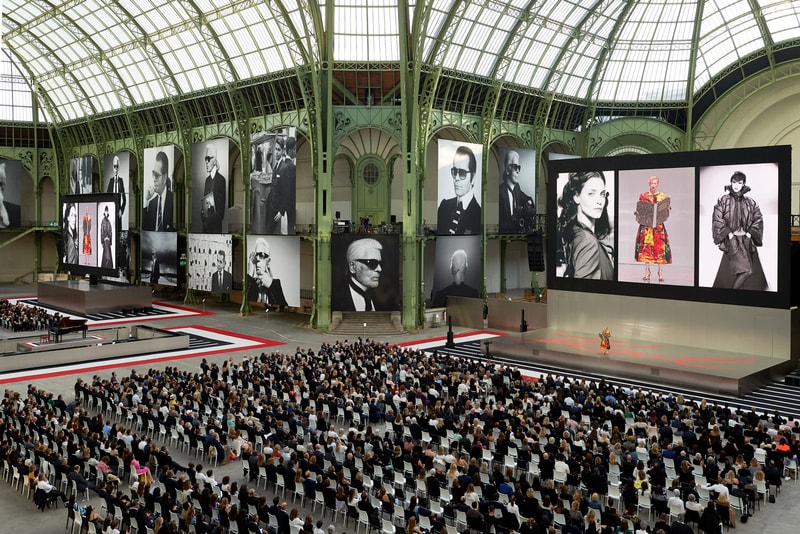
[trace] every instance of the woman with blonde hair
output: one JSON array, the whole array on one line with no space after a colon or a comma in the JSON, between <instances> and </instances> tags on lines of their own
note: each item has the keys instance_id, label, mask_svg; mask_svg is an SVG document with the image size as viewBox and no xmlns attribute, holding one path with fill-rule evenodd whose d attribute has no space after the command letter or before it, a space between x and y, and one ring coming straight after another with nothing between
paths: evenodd
<instances>
[{"instance_id":1,"label":"woman with blonde hair","mask_svg":"<svg viewBox=\"0 0 800 534\"><path fill-rule=\"evenodd\" d=\"M458 467L457 462L453 462L448 469L446 476L446 478L449 482L458 477Z\"/></svg>"},{"instance_id":2,"label":"woman with blonde hair","mask_svg":"<svg viewBox=\"0 0 800 534\"><path fill-rule=\"evenodd\" d=\"M406 529L406 534L423 534L423 532L417 524L416 518L413 514L409 517Z\"/></svg>"},{"instance_id":3,"label":"woman with blonde hair","mask_svg":"<svg viewBox=\"0 0 800 534\"><path fill-rule=\"evenodd\" d=\"M585 522L586 526L584 534L597 534L597 515L594 509L589 509L585 517Z\"/></svg>"},{"instance_id":4,"label":"woman with blonde hair","mask_svg":"<svg viewBox=\"0 0 800 534\"><path fill-rule=\"evenodd\" d=\"M722 519L723 523L727 522L731 528L736 528L735 515L735 510L730 505L728 498L724 493L719 493L716 503L717 512ZM729 520L725 521L726 516Z\"/></svg>"}]
</instances>

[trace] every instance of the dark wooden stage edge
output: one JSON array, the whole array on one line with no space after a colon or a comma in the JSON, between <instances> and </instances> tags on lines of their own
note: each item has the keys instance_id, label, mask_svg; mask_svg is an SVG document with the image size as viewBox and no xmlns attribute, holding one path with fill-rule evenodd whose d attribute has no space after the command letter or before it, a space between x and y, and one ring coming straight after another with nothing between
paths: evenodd
<instances>
[{"instance_id":1,"label":"dark wooden stage edge","mask_svg":"<svg viewBox=\"0 0 800 534\"><path fill-rule=\"evenodd\" d=\"M567 332L551 328L526 333L492 338L491 353L520 361L545 364L572 371L599 373L663 385L678 386L695 391L733 395L746 394L765 384L782 378L796 366L793 362L752 355L625 339L611 338L611 352L607 355L602 354L599 337L583 333Z\"/></svg>"},{"instance_id":2,"label":"dark wooden stage edge","mask_svg":"<svg viewBox=\"0 0 800 534\"><path fill-rule=\"evenodd\" d=\"M68 310L80 315L119 311L130 308L148 308L152 306L152 299L151 288L147 286L121 285L102 281L93 286L86 280L71 280L60 282L39 282L37 286L37 299L43 305Z\"/></svg>"}]
</instances>

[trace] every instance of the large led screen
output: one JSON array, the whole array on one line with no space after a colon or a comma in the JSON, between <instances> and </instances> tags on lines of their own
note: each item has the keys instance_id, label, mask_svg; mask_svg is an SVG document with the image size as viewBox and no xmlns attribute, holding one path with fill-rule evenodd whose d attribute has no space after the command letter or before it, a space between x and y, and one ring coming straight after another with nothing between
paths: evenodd
<instances>
[{"instance_id":1,"label":"large led screen","mask_svg":"<svg viewBox=\"0 0 800 534\"><path fill-rule=\"evenodd\" d=\"M549 161L548 202L548 286L557 289L767 307L788 308L790 299L790 238L789 223L791 172L791 146L778 146L666 154L559 160Z\"/></svg>"},{"instance_id":2,"label":"large led screen","mask_svg":"<svg viewBox=\"0 0 800 534\"><path fill-rule=\"evenodd\" d=\"M61 235L59 244L61 263L64 269L73 274L82 275L117 276L118 252L120 227L117 215L119 196L114 194L99 193L84 195L66 195L61 197Z\"/></svg>"}]
</instances>

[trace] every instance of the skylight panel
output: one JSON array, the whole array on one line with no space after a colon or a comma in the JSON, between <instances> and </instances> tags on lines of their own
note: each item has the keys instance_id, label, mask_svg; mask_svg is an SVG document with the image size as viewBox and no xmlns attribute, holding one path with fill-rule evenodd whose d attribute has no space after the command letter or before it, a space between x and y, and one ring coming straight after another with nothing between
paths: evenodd
<instances>
[{"instance_id":1,"label":"skylight panel","mask_svg":"<svg viewBox=\"0 0 800 534\"><path fill-rule=\"evenodd\" d=\"M262 51L263 62L267 72L278 72L290 67L290 65L286 65L284 56L279 51L279 49L273 47Z\"/></svg>"},{"instance_id":2,"label":"skylight panel","mask_svg":"<svg viewBox=\"0 0 800 534\"><path fill-rule=\"evenodd\" d=\"M737 27L737 31L733 32L732 37L737 54L740 58L748 55L752 52L765 46L760 30L753 19L749 27L745 26L740 28Z\"/></svg>"},{"instance_id":3,"label":"skylight panel","mask_svg":"<svg viewBox=\"0 0 800 534\"><path fill-rule=\"evenodd\" d=\"M618 80L622 78L624 71L625 67L625 63L621 61L608 61L605 69L604 78L607 80Z\"/></svg>"},{"instance_id":4,"label":"skylight panel","mask_svg":"<svg viewBox=\"0 0 800 534\"><path fill-rule=\"evenodd\" d=\"M678 101L686 99L686 82L670 81L663 84L664 86L663 99L667 101Z\"/></svg>"},{"instance_id":5,"label":"skylight panel","mask_svg":"<svg viewBox=\"0 0 800 534\"><path fill-rule=\"evenodd\" d=\"M493 56L486 54L481 54L479 59L477 65L475 72L478 76L488 76L496 64L497 60L497 56Z\"/></svg>"},{"instance_id":6,"label":"skylight panel","mask_svg":"<svg viewBox=\"0 0 800 534\"><path fill-rule=\"evenodd\" d=\"M509 37L508 32L497 29L490 32L486 44L483 48L485 51L493 55L497 55L505 45Z\"/></svg>"},{"instance_id":7,"label":"skylight panel","mask_svg":"<svg viewBox=\"0 0 800 534\"><path fill-rule=\"evenodd\" d=\"M77 96L71 88L63 84L55 83L43 83L42 86L54 103L55 103L59 113L67 119L74 119L83 115L83 110L77 106Z\"/></svg>"},{"instance_id":8,"label":"skylight panel","mask_svg":"<svg viewBox=\"0 0 800 534\"><path fill-rule=\"evenodd\" d=\"M795 27L800 16L800 5L796 2L787 2L783 0L765 0L760 3L763 16L771 27L773 22L777 22L781 19L786 19L790 25L793 21Z\"/></svg>"},{"instance_id":9,"label":"skylight panel","mask_svg":"<svg viewBox=\"0 0 800 534\"><path fill-rule=\"evenodd\" d=\"M638 101L661 101L663 94L663 84L659 82L642 82L639 89L638 96ZM619 95L620 99L624 100L624 95Z\"/></svg>"},{"instance_id":10,"label":"skylight panel","mask_svg":"<svg viewBox=\"0 0 800 534\"><path fill-rule=\"evenodd\" d=\"M752 9L748 1L749 0L726 0L720 1L718 0L714 3L717 3L721 14L726 21L731 22L741 15L747 14L752 16Z\"/></svg>"},{"instance_id":11,"label":"skylight panel","mask_svg":"<svg viewBox=\"0 0 800 534\"><path fill-rule=\"evenodd\" d=\"M473 72L477 64L479 53L475 50L464 47L459 48L451 47L448 51L448 55L445 59L444 65L448 68L451 68L466 72Z\"/></svg>"},{"instance_id":12,"label":"skylight panel","mask_svg":"<svg viewBox=\"0 0 800 534\"><path fill-rule=\"evenodd\" d=\"M586 16L588 9L571 0L547 0L540 10L542 14L555 21L562 21L567 27L574 27Z\"/></svg>"},{"instance_id":13,"label":"skylight panel","mask_svg":"<svg viewBox=\"0 0 800 534\"><path fill-rule=\"evenodd\" d=\"M528 63L524 63L517 60L511 60L507 74L507 79L513 83L521 85L529 85L533 77L534 69L532 65Z\"/></svg>"},{"instance_id":14,"label":"skylight panel","mask_svg":"<svg viewBox=\"0 0 800 534\"><path fill-rule=\"evenodd\" d=\"M231 61L233 68L241 78L245 79L255 77L256 75L251 69L251 62L245 59L241 56L231 57Z\"/></svg>"},{"instance_id":15,"label":"skylight panel","mask_svg":"<svg viewBox=\"0 0 800 534\"><path fill-rule=\"evenodd\" d=\"M399 45L397 36L372 36L368 38L369 40L369 51L370 61L399 61Z\"/></svg>"},{"instance_id":16,"label":"skylight panel","mask_svg":"<svg viewBox=\"0 0 800 534\"><path fill-rule=\"evenodd\" d=\"M397 12L396 8L385 8L370 7L367 11L368 28L372 34L387 34L394 35L399 33L398 24Z\"/></svg>"},{"instance_id":17,"label":"skylight panel","mask_svg":"<svg viewBox=\"0 0 800 534\"><path fill-rule=\"evenodd\" d=\"M247 55L255 53L264 48L271 48L273 47L265 32L261 28L245 29L236 30L233 34L227 34L219 37L224 47L235 55Z\"/></svg>"},{"instance_id":18,"label":"skylight panel","mask_svg":"<svg viewBox=\"0 0 800 534\"><path fill-rule=\"evenodd\" d=\"M490 35L491 29L490 27L480 24L474 24L471 31L469 33L469 39L464 42L465 45L473 48L482 49L484 44L488 41Z\"/></svg>"}]
</instances>

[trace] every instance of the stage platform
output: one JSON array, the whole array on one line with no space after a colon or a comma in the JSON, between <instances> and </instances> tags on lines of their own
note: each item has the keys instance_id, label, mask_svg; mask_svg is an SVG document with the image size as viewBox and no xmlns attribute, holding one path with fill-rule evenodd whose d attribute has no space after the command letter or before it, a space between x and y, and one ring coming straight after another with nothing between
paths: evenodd
<instances>
[{"instance_id":1,"label":"stage platform","mask_svg":"<svg viewBox=\"0 0 800 534\"><path fill-rule=\"evenodd\" d=\"M70 280L59 282L38 282L37 287L37 300L43 305L66 310L82 315L97 313L113 312L128 309L140 309L152 307L152 295L150 286L122 285L100 280L96 285L92 285L86 280Z\"/></svg>"},{"instance_id":2,"label":"stage platform","mask_svg":"<svg viewBox=\"0 0 800 534\"><path fill-rule=\"evenodd\" d=\"M746 394L765 384L782 378L796 367L796 362L745 354L696 348L678 345L614 338L612 330L611 351L607 356L602 354L599 337L582 333L566 332L550 327L534 331L490 338L490 354L527 362L536 362L571 370L607 374L666 385L681 386L699 391L737 395Z\"/></svg>"},{"instance_id":3,"label":"stage platform","mask_svg":"<svg viewBox=\"0 0 800 534\"><path fill-rule=\"evenodd\" d=\"M87 338L71 337L61 342L46 342L39 337L19 338L2 341L0 345L0 374L27 370L79 364L89 362L102 362L144 354L149 355L174 351L187 350L189 346L189 336L182 333L159 329L144 325L136 325L111 328L90 330Z\"/></svg>"}]
</instances>

